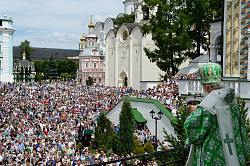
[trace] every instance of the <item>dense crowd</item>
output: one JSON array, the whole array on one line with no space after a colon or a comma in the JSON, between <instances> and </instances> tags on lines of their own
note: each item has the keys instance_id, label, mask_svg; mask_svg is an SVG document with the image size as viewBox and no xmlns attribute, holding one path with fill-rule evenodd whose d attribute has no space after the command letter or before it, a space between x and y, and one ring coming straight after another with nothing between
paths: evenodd
<instances>
[{"instance_id":1,"label":"dense crowd","mask_svg":"<svg viewBox=\"0 0 250 166\"><path fill-rule=\"evenodd\" d=\"M103 111L109 111L115 105L125 96L145 98L158 100L168 109L174 114L178 108L177 100L182 100L178 94L178 87L177 80L173 78L151 89L144 91L138 91L131 88L120 88L100 86L98 87L85 86L72 82L33 83L16 83L11 84L1 83L0 86L1 93L0 102L1 106L0 113L0 164L5 165L77 165L77 166L109 161L128 156L120 156L111 153L110 158L102 151L99 156L98 149L93 155L86 144L82 150L76 149L76 138L81 125L83 131L88 130L95 130L98 118ZM148 130L137 130L134 135L144 144L150 140L155 144L153 137ZM132 161L136 165L137 159ZM157 165L153 160L153 165Z\"/></svg>"},{"instance_id":2,"label":"dense crowd","mask_svg":"<svg viewBox=\"0 0 250 166\"><path fill-rule=\"evenodd\" d=\"M200 79L200 78L197 72L196 73L186 74L177 74L175 77L181 80L189 80L196 79Z\"/></svg>"}]
</instances>

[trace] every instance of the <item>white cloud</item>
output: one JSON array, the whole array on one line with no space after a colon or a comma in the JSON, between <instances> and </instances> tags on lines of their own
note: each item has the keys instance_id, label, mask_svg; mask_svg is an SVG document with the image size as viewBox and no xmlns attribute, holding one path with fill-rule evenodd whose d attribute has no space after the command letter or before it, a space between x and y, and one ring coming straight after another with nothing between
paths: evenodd
<instances>
[{"instance_id":1,"label":"white cloud","mask_svg":"<svg viewBox=\"0 0 250 166\"><path fill-rule=\"evenodd\" d=\"M50 34L45 37L45 41L48 42L52 42L65 43L74 42L78 40L80 38L74 34L70 34L65 32L55 32L51 34Z\"/></svg>"},{"instance_id":2,"label":"white cloud","mask_svg":"<svg viewBox=\"0 0 250 166\"><path fill-rule=\"evenodd\" d=\"M36 31L31 29L30 29L25 31L27 33L34 33Z\"/></svg>"},{"instance_id":3,"label":"white cloud","mask_svg":"<svg viewBox=\"0 0 250 166\"><path fill-rule=\"evenodd\" d=\"M104 16L99 15L95 15L94 18L95 21L96 19L96 22L102 21L103 22L105 18L102 17Z\"/></svg>"},{"instance_id":4,"label":"white cloud","mask_svg":"<svg viewBox=\"0 0 250 166\"><path fill-rule=\"evenodd\" d=\"M44 47L55 47L64 48L68 47L73 48L78 48L78 43L84 29L85 34L88 32L88 25L90 21L90 15L93 14L93 23L100 22L104 22L107 17L116 17L119 13L123 12L123 0L107 0L103 1L97 0L29 0L0 0L0 19L4 15L11 16L14 20L13 26L16 31L15 33L14 42L16 44L28 38L33 46L34 45ZM77 40L74 43L73 40ZM69 41L72 43L67 43Z\"/></svg>"}]
</instances>

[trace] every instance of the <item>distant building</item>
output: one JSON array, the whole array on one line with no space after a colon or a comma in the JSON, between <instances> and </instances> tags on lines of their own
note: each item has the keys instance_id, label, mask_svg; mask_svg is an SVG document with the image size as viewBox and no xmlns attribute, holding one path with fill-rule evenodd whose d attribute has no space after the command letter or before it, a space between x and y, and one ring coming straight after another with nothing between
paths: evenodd
<instances>
[{"instance_id":1,"label":"distant building","mask_svg":"<svg viewBox=\"0 0 250 166\"><path fill-rule=\"evenodd\" d=\"M45 48L31 47L35 49L33 53L30 57L31 60L34 61L38 61L45 60L50 58L51 54L53 54L53 58L56 60L58 59L65 60L70 59L68 60L73 60L78 63L79 59L79 50L65 49L47 48ZM17 61L23 58L21 56L22 54L22 52L20 51L18 46L13 46L13 52L14 60Z\"/></svg>"},{"instance_id":2,"label":"distant building","mask_svg":"<svg viewBox=\"0 0 250 166\"><path fill-rule=\"evenodd\" d=\"M12 48L13 35L15 31L12 26L13 22L12 18L10 17L4 16L4 18L2 19L0 19L0 81L5 82L13 82L13 46Z\"/></svg>"},{"instance_id":3,"label":"distant building","mask_svg":"<svg viewBox=\"0 0 250 166\"><path fill-rule=\"evenodd\" d=\"M92 19L91 17L91 21L89 25L88 24L89 30L89 35L88 33L85 38L84 33L83 35L81 39L80 38L79 50L80 54L79 55L79 69L77 75L78 80L82 83L86 83L89 77L92 77L94 81L94 84L104 84L104 76L105 78L104 69L104 57L103 52L100 52L98 48L97 41L97 37L94 33L94 24L92 23Z\"/></svg>"}]
</instances>

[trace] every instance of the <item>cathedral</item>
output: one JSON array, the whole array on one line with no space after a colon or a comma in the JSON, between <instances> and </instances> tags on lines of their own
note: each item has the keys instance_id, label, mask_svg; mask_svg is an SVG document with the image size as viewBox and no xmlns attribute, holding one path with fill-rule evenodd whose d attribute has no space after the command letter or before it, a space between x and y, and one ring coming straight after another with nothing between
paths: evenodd
<instances>
[{"instance_id":1,"label":"cathedral","mask_svg":"<svg viewBox=\"0 0 250 166\"><path fill-rule=\"evenodd\" d=\"M148 19L149 14L154 14L155 10L152 10L143 12L140 4L143 1L139 0L127 0L123 2L124 6L124 13L118 15L117 18L125 14L135 13L135 19L134 23L125 23L121 26L115 29L113 24L114 18L107 18L104 22L100 22L96 23L95 28L95 33L98 37L98 41L99 51L102 52L105 57L105 85L110 86L122 87L123 86L127 87L131 87L138 90L145 89L155 86L160 83L162 79L161 76L165 74L164 72L159 69L155 63L150 62L144 51L145 47L152 49L156 48L154 42L152 39L151 35L143 35L142 29L140 24Z\"/></svg>"},{"instance_id":2,"label":"cathedral","mask_svg":"<svg viewBox=\"0 0 250 166\"><path fill-rule=\"evenodd\" d=\"M13 21L11 17L4 16L4 18L2 19L0 19L0 81L3 82L12 82L14 81L13 70L13 47L12 45L14 30L12 25Z\"/></svg>"},{"instance_id":3,"label":"cathedral","mask_svg":"<svg viewBox=\"0 0 250 166\"><path fill-rule=\"evenodd\" d=\"M89 33L85 36L84 32L83 35L80 40L81 41L79 45L79 69L77 73L77 77L80 82L82 83L86 83L90 76L92 78L95 85L103 85L104 83L104 75L105 77L104 68L104 56L102 52L100 52L97 43L97 37L94 33L94 25L92 21L92 15L91 17L91 21L89 25L88 24L89 29Z\"/></svg>"}]
</instances>

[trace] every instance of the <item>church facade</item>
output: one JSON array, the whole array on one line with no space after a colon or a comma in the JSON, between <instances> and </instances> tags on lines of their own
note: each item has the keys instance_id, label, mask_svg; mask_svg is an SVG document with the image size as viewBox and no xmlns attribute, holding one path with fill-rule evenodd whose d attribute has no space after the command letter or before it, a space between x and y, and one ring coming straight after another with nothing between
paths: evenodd
<instances>
[{"instance_id":1,"label":"church facade","mask_svg":"<svg viewBox=\"0 0 250 166\"><path fill-rule=\"evenodd\" d=\"M136 23L125 23L116 31L112 30L107 34L106 43L106 57L105 84L109 86L119 86L132 87L135 89L145 89L151 86L149 84L158 84L161 79L161 75L165 74L159 69L155 63L150 62L144 51L145 47L152 49L156 48L151 38L151 35L143 35L140 26Z\"/></svg>"},{"instance_id":2,"label":"church facade","mask_svg":"<svg viewBox=\"0 0 250 166\"><path fill-rule=\"evenodd\" d=\"M105 85L110 86L114 86L118 87L123 86L131 87L138 90L147 88L155 86L160 83L162 79L160 76L166 74L157 67L156 63L150 62L144 51L145 47L152 49L156 48L156 47L150 35L143 35L140 25L142 22L147 20L149 15L157 11L153 10L143 12L140 3L142 3L142 0L126 0L123 2L124 8L124 13L120 13L117 17L119 17L125 14L135 13L135 23L125 23L121 26L115 29L113 24L114 18L107 18L104 22L100 22L96 23L95 28L95 33L98 37L98 44L100 52L103 52L105 59Z\"/></svg>"},{"instance_id":3,"label":"church facade","mask_svg":"<svg viewBox=\"0 0 250 166\"><path fill-rule=\"evenodd\" d=\"M13 21L11 17L4 16L4 18L2 19L0 19L0 81L3 82L12 82L14 81L13 70L13 48L12 43L13 39L13 35L15 31L13 28L12 23L13 25Z\"/></svg>"},{"instance_id":4,"label":"church facade","mask_svg":"<svg viewBox=\"0 0 250 166\"><path fill-rule=\"evenodd\" d=\"M91 21L89 25L88 24L89 29L89 33L85 36L84 32L83 35L81 39L79 40L81 41L79 45L79 69L77 73L77 77L80 82L84 84L89 78L90 76L93 80L95 85L100 84L98 85L103 85L104 83L104 79L105 75L104 70L104 56L99 50L97 42L97 37L94 33L94 24L92 23L92 19L91 17Z\"/></svg>"}]
</instances>

